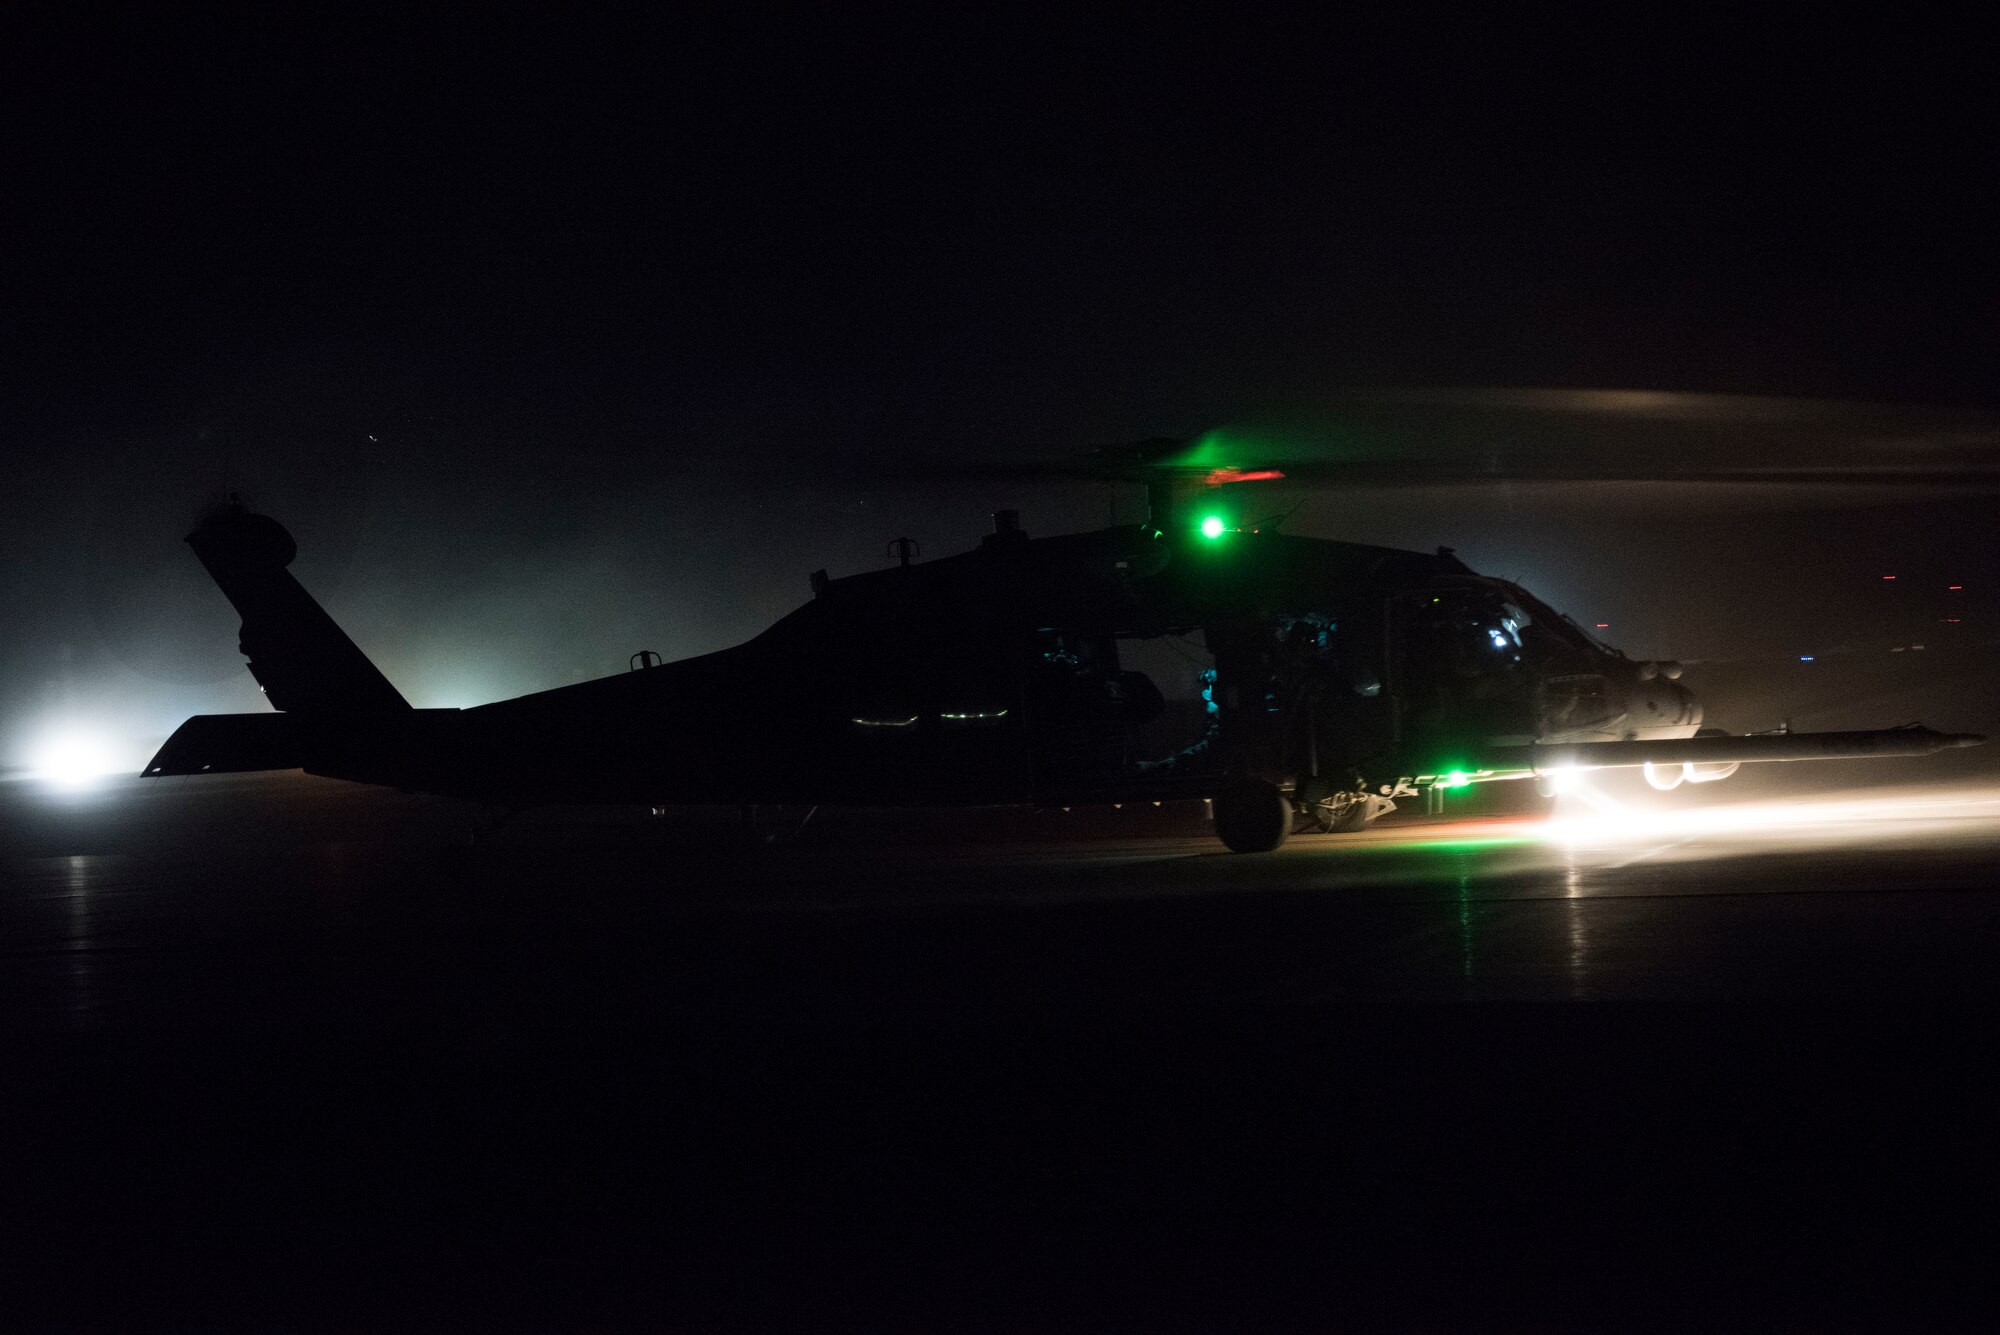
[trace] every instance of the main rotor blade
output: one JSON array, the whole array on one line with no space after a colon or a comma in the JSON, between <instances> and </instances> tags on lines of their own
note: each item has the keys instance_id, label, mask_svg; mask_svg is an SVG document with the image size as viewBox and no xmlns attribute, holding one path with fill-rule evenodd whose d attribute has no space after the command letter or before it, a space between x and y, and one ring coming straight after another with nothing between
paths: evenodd
<instances>
[{"instance_id":1,"label":"main rotor blade","mask_svg":"<svg viewBox=\"0 0 2000 1335\"><path fill-rule=\"evenodd\" d=\"M1183 475L1205 475L1217 469L1280 468L1290 479L1348 487L1425 486L1509 482L1746 482L1877 486L1993 483L2000 480L2000 423L1976 414L1875 404L1706 394L1587 390L1411 390L1346 392L1308 409L1274 412L1210 431L1155 465Z\"/></svg>"},{"instance_id":2,"label":"main rotor blade","mask_svg":"<svg viewBox=\"0 0 2000 1335\"><path fill-rule=\"evenodd\" d=\"M935 475L1201 483L1249 473L1278 472L1294 483L1350 489L1411 488L1516 483L1770 484L1782 487L1958 488L2000 486L2000 421L1979 413L1856 402L1630 390L1411 389L1333 391L1310 404L1257 413L1184 442L1156 438L1064 459L988 460L933 470Z\"/></svg>"}]
</instances>

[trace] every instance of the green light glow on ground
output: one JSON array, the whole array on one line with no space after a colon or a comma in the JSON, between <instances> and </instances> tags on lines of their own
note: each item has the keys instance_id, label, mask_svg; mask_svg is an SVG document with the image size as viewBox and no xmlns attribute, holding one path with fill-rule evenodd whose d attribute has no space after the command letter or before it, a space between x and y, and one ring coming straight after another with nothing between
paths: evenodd
<instances>
[{"instance_id":1,"label":"green light glow on ground","mask_svg":"<svg viewBox=\"0 0 2000 1335\"><path fill-rule=\"evenodd\" d=\"M1318 844L1316 848L1348 856L1421 858L1462 854L1548 843L1547 835L1539 833L1492 835L1428 839L1416 838L1391 840L1369 839L1348 843Z\"/></svg>"},{"instance_id":2,"label":"green light glow on ground","mask_svg":"<svg viewBox=\"0 0 2000 1335\"><path fill-rule=\"evenodd\" d=\"M1200 531L1204 537L1212 540L1220 537L1226 529L1225 521L1219 516L1211 515L1201 520Z\"/></svg>"},{"instance_id":3,"label":"green light glow on ground","mask_svg":"<svg viewBox=\"0 0 2000 1335\"><path fill-rule=\"evenodd\" d=\"M1497 836L1413 842L1405 847L1429 851L1453 851L1512 846L1543 842L1540 836Z\"/></svg>"}]
</instances>

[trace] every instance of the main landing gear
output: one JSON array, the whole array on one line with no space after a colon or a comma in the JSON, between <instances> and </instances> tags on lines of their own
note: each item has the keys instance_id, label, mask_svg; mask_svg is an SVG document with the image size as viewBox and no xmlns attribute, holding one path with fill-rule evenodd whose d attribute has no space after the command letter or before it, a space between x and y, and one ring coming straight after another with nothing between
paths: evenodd
<instances>
[{"instance_id":1,"label":"main landing gear","mask_svg":"<svg viewBox=\"0 0 2000 1335\"><path fill-rule=\"evenodd\" d=\"M1393 800L1366 791L1357 784L1343 789L1326 777L1315 777L1302 782L1294 795L1295 804L1318 831L1325 833L1353 833L1362 831L1379 818L1397 809Z\"/></svg>"},{"instance_id":2,"label":"main landing gear","mask_svg":"<svg viewBox=\"0 0 2000 1335\"><path fill-rule=\"evenodd\" d=\"M1292 796L1298 811L1311 821L1313 828L1323 833L1348 833L1361 831L1377 815L1377 800L1362 792L1340 789L1326 777L1315 777L1302 782Z\"/></svg>"},{"instance_id":3,"label":"main landing gear","mask_svg":"<svg viewBox=\"0 0 2000 1335\"><path fill-rule=\"evenodd\" d=\"M1303 814L1317 831L1325 833L1350 833L1362 831L1377 818L1395 809L1394 802L1363 791L1337 789L1326 779L1309 780L1290 796L1269 782L1251 779L1238 781L1212 798L1215 830L1226 846L1236 852L1267 852L1280 847L1291 832L1298 816Z\"/></svg>"},{"instance_id":4,"label":"main landing gear","mask_svg":"<svg viewBox=\"0 0 2000 1335\"><path fill-rule=\"evenodd\" d=\"M1269 852L1281 847L1290 832L1295 818L1291 799L1274 785L1262 780L1249 779L1236 782L1215 795L1213 802L1214 825L1217 834L1228 848L1235 852Z\"/></svg>"}]
</instances>

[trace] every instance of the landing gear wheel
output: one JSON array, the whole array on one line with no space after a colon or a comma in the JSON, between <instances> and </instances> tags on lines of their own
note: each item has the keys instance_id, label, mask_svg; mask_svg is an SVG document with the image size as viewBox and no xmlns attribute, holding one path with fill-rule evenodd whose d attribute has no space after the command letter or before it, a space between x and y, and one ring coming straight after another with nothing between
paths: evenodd
<instances>
[{"instance_id":1,"label":"landing gear wheel","mask_svg":"<svg viewBox=\"0 0 2000 1335\"><path fill-rule=\"evenodd\" d=\"M1291 801L1276 786L1262 780L1244 780L1216 795L1213 804L1215 829L1224 844L1234 852L1266 852L1280 848L1290 832L1294 817Z\"/></svg>"}]
</instances>

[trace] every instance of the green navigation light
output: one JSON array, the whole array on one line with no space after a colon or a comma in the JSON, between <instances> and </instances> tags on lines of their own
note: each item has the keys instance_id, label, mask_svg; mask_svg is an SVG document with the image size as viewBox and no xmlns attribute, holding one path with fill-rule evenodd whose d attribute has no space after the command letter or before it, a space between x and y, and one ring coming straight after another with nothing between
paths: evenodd
<instances>
[{"instance_id":1,"label":"green navigation light","mask_svg":"<svg viewBox=\"0 0 2000 1335\"><path fill-rule=\"evenodd\" d=\"M1437 780L1438 786L1449 789L1467 786L1472 781L1464 770L1452 770Z\"/></svg>"},{"instance_id":2,"label":"green navigation light","mask_svg":"<svg viewBox=\"0 0 2000 1335\"><path fill-rule=\"evenodd\" d=\"M1225 521L1219 516L1211 515L1202 519L1199 530L1205 538L1213 540L1219 538L1226 530Z\"/></svg>"}]
</instances>

